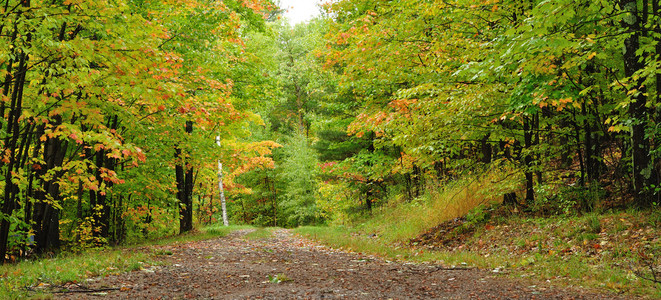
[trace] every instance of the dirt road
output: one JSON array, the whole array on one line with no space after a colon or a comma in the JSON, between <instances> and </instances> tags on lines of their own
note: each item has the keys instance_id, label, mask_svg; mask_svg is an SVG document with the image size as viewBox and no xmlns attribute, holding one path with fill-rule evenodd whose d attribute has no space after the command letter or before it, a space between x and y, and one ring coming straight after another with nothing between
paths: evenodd
<instances>
[{"instance_id":1,"label":"dirt road","mask_svg":"<svg viewBox=\"0 0 661 300\"><path fill-rule=\"evenodd\" d=\"M418 265L387 261L372 257L337 251L294 236L286 230L276 230L273 238L258 240L244 239L245 231L236 232L226 237L205 241L157 247L155 251L165 254L166 266L147 267L142 270L119 275L95 279L86 283L84 287L95 291L83 290L69 293L57 294L55 298L76 299L104 298L141 299L615 299L615 295L591 294L584 291L549 288L505 279L487 271L472 269L450 269L432 265Z\"/></svg>"}]
</instances>

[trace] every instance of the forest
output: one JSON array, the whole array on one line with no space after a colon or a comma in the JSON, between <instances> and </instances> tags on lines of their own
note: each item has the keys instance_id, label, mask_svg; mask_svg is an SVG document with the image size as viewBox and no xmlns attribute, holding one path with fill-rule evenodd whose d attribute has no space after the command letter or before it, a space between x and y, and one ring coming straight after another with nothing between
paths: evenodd
<instances>
[{"instance_id":1,"label":"forest","mask_svg":"<svg viewBox=\"0 0 661 300\"><path fill-rule=\"evenodd\" d=\"M323 15L305 23L290 26L275 0L96 0L1 0L0 9L0 257L5 261L126 244L185 233L204 225L221 222L224 203L230 224L293 228L308 225L346 226L370 219L374 211L396 212L393 207L435 201L453 184L480 185L477 202L464 204L471 207L493 202L540 217L571 215L629 208L658 213L661 193L661 2L646 0L332 0L321 4ZM443 214L429 208L425 214Z\"/></svg>"}]
</instances>

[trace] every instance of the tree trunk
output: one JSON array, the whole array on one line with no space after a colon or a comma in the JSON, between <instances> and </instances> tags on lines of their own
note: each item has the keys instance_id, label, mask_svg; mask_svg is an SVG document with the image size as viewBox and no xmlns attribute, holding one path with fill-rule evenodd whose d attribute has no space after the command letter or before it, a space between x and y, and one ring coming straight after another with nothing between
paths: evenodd
<instances>
[{"instance_id":1,"label":"tree trunk","mask_svg":"<svg viewBox=\"0 0 661 300\"><path fill-rule=\"evenodd\" d=\"M646 129L648 122L649 110L646 106L647 102L647 90L643 83L645 78L641 77L637 79L632 78L633 75L644 68L644 63L636 52L640 49L640 38L642 34L643 26L640 14L637 7L637 1L633 0L620 0L620 7L629 15L623 18L622 25L632 34L624 40L624 67L625 75L631 79L630 90L638 90L631 95L631 101L628 111L629 116L632 121L631 130L631 147L633 179L634 200L637 206L642 207L648 207L652 205L654 192L650 189L652 185L656 184L656 178L650 155L650 143L646 136Z\"/></svg>"},{"instance_id":2,"label":"tree trunk","mask_svg":"<svg viewBox=\"0 0 661 300\"><path fill-rule=\"evenodd\" d=\"M219 196L221 204L221 209L223 224L225 226L229 226L228 217L227 218L226 200L224 191L223 178L223 167L222 163L219 158L218 163L218 178ZM221 145L220 140L220 136L217 136L216 141L218 146L220 147Z\"/></svg>"},{"instance_id":3,"label":"tree trunk","mask_svg":"<svg viewBox=\"0 0 661 300\"><path fill-rule=\"evenodd\" d=\"M19 118L22 112L22 101L23 91L27 69L27 65L28 55L24 53L19 53L19 65L14 77L12 93L11 94L11 104L7 121L6 138L3 150L9 150L9 161L6 167L5 182L3 202L0 212L2 219L0 223L0 260L4 261L6 253L10 227L9 217L12 215L15 208L18 188L12 179L14 170L18 165L20 158L16 150L17 146L20 128L20 123ZM7 95L9 91L6 87L3 91L3 95ZM4 117L4 106L2 108ZM7 87L10 82L6 82ZM28 44L30 38L28 35Z\"/></svg>"},{"instance_id":4,"label":"tree trunk","mask_svg":"<svg viewBox=\"0 0 661 300\"><path fill-rule=\"evenodd\" d=\"M481 162L487 164L491 163L492 159L492 149L491 145L488 141L490 134L488 134L484 136L484 137L480 142L481 158Z\"/></svg>"},{"instance_id":5,"label":"tree trunk","mask_svg":"<svg viewBox=\"0 0 661 300\"><path fill-rule=\"evenodd\" d=\"M271 180L272 198L272 202L274 219L273 226L276 227L278 223L277 220L278 217L277 212L278 214L277 205L277 192L275 184L275 180Z\"/></svg>"},{"instance_id":6,"label":"tree trunk","mask_svg":"<svg viewBox=\"0 0 661 300\"><path fill-rule=\"evenodd\" d=\"M533 179L532 164L533 160L532 155L529 153L532 146L532 142L533 136L531 122L532 122L530 117L525 116L523 119L524 143L524 148L529 152L524 155L524 163L526 183L526 203L532 203L534 200L534 184Z\"/></svg>"},{"instance_id":7,"label":"tree trunk","mask_svg":"<svg viewBox=\"0 0 661 300\"><path fill-rule=\"evenodd\" d=\"M187 163L181 149L177 148L175 151L175 155L179 160L175 168L177 185L177 195L179 202L180 224L180 234L192 230L192 214L193 210L192 205L193 177L194 169L191 165ZM186 121L185 130L186 134L191 134L193 130L193 121Z\"/></svg>"},{"instance_id":8,"label":"tree trunk","mask_svg":"<svg viewBox=\"0 0 661 300\"><path fill-rule=\"evenodd\" d=\"M540 114L536 113L533 118L533 130L534 132L532 133L534 137L533 144L535 146L539 146L540 144ZM540 152L542 151L538 151L538 154L534 156L536 157L535 158L537 169L535 170L535 174L537 179L537 185L542 184L543 180L541 165L541 157Z\"/></svg>"},{"instance_id":9,"label":"tree trunk","mask_svg":"<svg viewBox=\"0 0 661 300\"><path fill-rule=\"evenodd\" d=\"M373 198L372 186L373 184L371 180L368 180L367 187L368 185L368 190L367 190L365 199L366 209L369 211L367 212L371 212L372 208L372 196Z\"/></svg>"},{"instance_id":10,"label":"tree trunk","mask_svg":"<svg viewBox=\"0 0 661 300\"><path fill-rule=\"evenodd\" d=\"M111 208L108 198L108 192L112 187L112 182L106 181L106 187L104 191L96 190L98 191L90 190L90 200L91 210L93 213L93 218L94 236L98 238L106 239L110 238ZM95 153L95 164L97 168L96 175L96 181L100 184L104 181L100 169L102 167L112 171L116 169L116 159L107 157L107 151L101 150ZM118 127L118 116L116 115L108 119L107 127L115 131Z\"/></svg>"},{"instance_id":11,"label":"tree trunk","mask_svg":"<svg viewBox=\"0 0 661 300\"><path fill-rule=\"evenodd\" d=\"M36 202L34 206L33 219L33 227L36 246L35 251L38 253L43 253L54 249L58 249L60 245L59 234L59 216L60 212L56 205L61 199L59 185L57 181L65 171L59 169L50 180L43 180L41 191L36 193ZM68 146L67 142L63 141L56 137L52 138L48 137L44 144L43 158L45 163L41 168L41 176L46 175L51 170L57 169L62 166ZM54 116L53 124L56 126L62 123L61 116Z\"/></svg>"},{"instance_id":12,"label":"tree trunk","mask_svg":"<svg viewBox=\"0 0 661 300\"><path fill-rule=\"evenodd\" d=\"M413 179L415 190L415 198L419 197L423 189L423 183L422 173L420 167L418 166L414 163L412 167L413 167Z\"/></svg>"},{"instance_id":13,"label":"tree trunk","mask_svg":"<svg viewBox=\"0 0 661 300\"><path fill-rule=\"evenodd\" d=\"M655 49L657 57L661 57L661 24L657 24L661 21L661 9L660 0L656 0L652 2L653 14L657 23L654 29L655 33L655 42L657 43ZM661 126L661 107L658 106L661 102L661 74L657 73L655 77L656 93L656 100L655 123L657 127ZM661 157L657 156L654 161L656 178L657 181L661 179L660 169L661 165ZM654 196L654 201L661 204L661 193L657 192ZM657 149L661 146L659 139L655 135L655 143L654 148Z\"/></svg>"}]
</instances>

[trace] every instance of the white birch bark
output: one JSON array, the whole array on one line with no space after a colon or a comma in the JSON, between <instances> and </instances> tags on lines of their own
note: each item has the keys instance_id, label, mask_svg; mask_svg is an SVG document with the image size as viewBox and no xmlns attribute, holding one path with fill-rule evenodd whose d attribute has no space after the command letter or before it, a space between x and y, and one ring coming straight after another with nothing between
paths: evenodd
<instances>
[{"instance_id":1,"label":"white birch bark","mask_svg":"<svg viewBox=\"0 0 661 300\"><path fill-rule=\"evenodd\" d=\"M222 215L223 221L224 226L229 226L228 217L227 219L226 201L224 193L223 181L222 164L219 158L218 163L218 175L219 189L219 193L221 204ZM220 136L217 136L216 139L217 145L220 146Z\"/></svg>"}]
</instances>

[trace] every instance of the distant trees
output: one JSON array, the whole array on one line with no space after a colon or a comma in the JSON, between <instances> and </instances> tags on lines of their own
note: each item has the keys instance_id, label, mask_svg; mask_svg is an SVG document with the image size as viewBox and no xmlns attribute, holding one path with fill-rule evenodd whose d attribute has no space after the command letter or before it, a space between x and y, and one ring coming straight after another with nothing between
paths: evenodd
<instances>
[{"instance_id":1,"label":"distant trees","mask_svg":"<svg viewBox=\"0 0 661 300\"><path fill-rule=\"evenodd\" d=\"M249 38L248 48L260 49L258 53L262 60L257 63L264 68L259 69L261 83L268 87L267 94L262 96L264 100L257 111L265 121L264 127L252 128L257 133L246 140L263 139L276 141L282 148L274 150L275 170L256 169L239 177L236 181L250 187L250 193L245 193L237 196L241 205L234 214L241 221L252 224L263 225L294 226L317 223L321 221L316 207L317 179L316 175L318 166L317 154L311 146L316 134L317 113L325 96L328 85L322 75L321 67L312 51L323 42L322 36L323 24L320 20L315 20L308 24L299 24L293 27L283 21L269 23L269 30L266 34L256 33ZM259 82L253 76L250 82Z\"/></svg>"}]
</instances>

